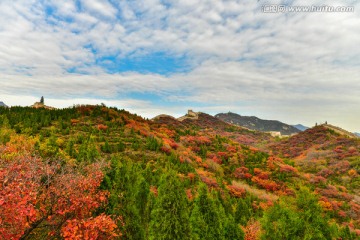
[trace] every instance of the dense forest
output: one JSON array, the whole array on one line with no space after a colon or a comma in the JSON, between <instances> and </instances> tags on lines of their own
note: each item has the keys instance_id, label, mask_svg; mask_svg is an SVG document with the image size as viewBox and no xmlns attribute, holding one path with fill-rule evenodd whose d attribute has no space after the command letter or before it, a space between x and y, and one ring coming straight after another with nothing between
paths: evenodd
<instances>
[{"instance_id":1,"label":"dense forest","mask_svg":"<svg viewBox=\"0 0 360 240\"><path fill-rule=\"evenodd\" d=\"M187 119L180 121L165 116L156 120L148 120L126 111L101 105L93 106L87 105L55 110L25 107L0 108L0 239L237 239L359 239L360 232L360 140L343 136L321 126L314 127L289 138L274 138L267 134L228 124L202 112L197 120Z\"/></svg>"}]
</instances>

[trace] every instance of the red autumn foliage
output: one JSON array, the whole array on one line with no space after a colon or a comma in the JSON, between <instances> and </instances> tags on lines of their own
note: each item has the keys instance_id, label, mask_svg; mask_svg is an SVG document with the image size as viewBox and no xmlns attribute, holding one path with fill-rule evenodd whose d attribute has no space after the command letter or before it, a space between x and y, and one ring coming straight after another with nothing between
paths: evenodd
<instances>
[{"instance_id":1,"label":"red autumn foliage","mask_svg":"<svg viewBox=\"0 0 360 240\"><path fill-rule=\"evenodd\" d=\"M187 198L191 201L192 201L194 197L192 193L192 189L190 188L191 189L187 189L186 192Z\"/></svg>"},{"instance_id":2,"label":"red autumn foliage","mask_svg":"<svg viewBox=\"0 0 360 240\"><path fill-rule=\"evenodd\" d=\"M268 200L267 202L261 202L259 203L259 207L264 210L265 210L274 205L272 201Z\"/></svg>"},{"instance_id":3,"label":"red autumn foliage","mask_svg":"<svg viewBox=\"0 0 360 240\"><path fill-rule=\"evenodd\" d=\"M334 174L334 171L328 168L325 168L323 169L316 174L325 178L329 177L330 175Z\"/></svg>"},{"instance_id":4,"label":"red autumn foliage","mask_svg":"<svg viewBox=\"0 0 360 240\"><path fill-rule=\"evenodd\" d=\"M263 179L257 176L253 176L251 180L251 181L255 183L259 186L269 191L275 191L280 189L280 185L279 185L274 181L267 179Z\"/></svg>"},{"instance_id":5,"label":"red autumn foliage","mask_svg":"<svg viewBox=\"0 0 360 240\"><path fill-rule=\"evenodd\" d=\"M172 140L169 144L171 148L175 150L178 149L179 145L175 142L173 141Z\"/></svg>"},{"instance_id":6,"label":"red autumn foliage","mask_svg":"<svg viewBox=\"0 0 360 240\"><path fill-rule=\"evenodd\" d=\"M169 146L165 146L165 145L161 147L160 150L161 151L166 154L169 155L170 155L171 151L171 148Z\"/></svg>"},{"instance_id":7,"label":"red autumn foliage","mask_svg":"<svg viewBox=\"0 0 360 240\"><path fill-rule=\"evenodd\" d=\"M209 187L217 188L218 186L218 184L216 180L212 178L202 175L200 175L200 178L202 182L203 182Z\"/></svg>"},{"instance_id":8,"label":"red autumn foliage","mask_svg":"<svg viewBox=\"0 0 360 240\"><path fill-rule=\"evenodd\" d=\"M347 216L346 212L345 212L341 210L338 212L338 216L342 218L345 218Z\"/></svg>"},{"instance_id":9,"label":"red autumn foliage","mask_svg":"<svg viewBox=\"0 0 360 240\"><path fill-rule=\"evenodd\" d=\"M314 176L311 180L310 178L310 183L319 184L319 183L321 184L325 184L327 180L327 179L321 176Z\"/></svg>"},{"instance_id":10,"label":"red autumn foliage","mask_svg":"<svg viewBox=\"0 0 360 240\"><path fill-rule=\"evenodd\" d=\"M210 145L211 143L211 141L208 137L204 136L199 136L198 138L197 136L196 142L201 145Z\"/></svg>"},{"instance_id":11,"label":"red autumn foliage","mask_svg":"<svg viewBox=\"0 0 360 240\"><path fill-rule=\"evenodd\" d=\"M262 171L262 170L258 168L254 168L254 173L258 178L266 180L266 179L270 179L269 178L270 173L268 172Z\"/></svg>"},{"instance_id":12,"label":"red autumn foliage","mask_svg":"<svg viewBox=\"0 0 360 240\"><path fill-rule=\"evenodd\" d=\"M244 234L245 232L245 236L244 240L255 240L260 238L261 225L259 221L250 220L247 224L245 228L243 228Z\"/></svg>"},{"instance_id":13,"label":"red autumn foliage","mask_svg":"<svg viewBox=\"0 0 360 240\"><path fill-rule=\"evenodd\" d=\"M93 211L99 207L107 200L108 192L99 190L99 187L103 177L99 164L94 164L84 168L84 174L80 174L72 168L68 167L62 167L58 164L48 164L37 158L27 157L23 157L9 162L5 162L1 161L0 176L0 235L6 239L15 239L28 235L42 223L52 226L60 230L63 223L68 220L77 220L87 222ZM106 225L113 224L109 218L107 222L101 223ZM115 233L115 227L109 234Z\"/></svg>"},{"instance_id":14,"label":"red autumn foliage","mask_svg":"<svg viewBox=\"0 0 360 240\"><path fill-rule=\"evenodd\" d=\"M218 164L222 164L223 163L221 159L216 156L214 156L211 160L214 162Z\"/></svg>"},{"instance_id":15,"label":"red autumn foliage","mask_svg":"<svg viewBox=\"0 0 360 240\"><path fill-rule=\"evenodd\" d=\"M354 146L352 146L348 148L348 150L349 154L354 155L359 152L357 150Z\"/></svg>"},{"instance_id":16,"label":"red autumn foliage","mask_svg":"<svg viewBox=\"0 0 360 240\"><path fill-rule=\"evenodd\" d=\"M326 185L328 186L324 189L316 189L316 191L320 193L322 195L329 198L336 198L345 200L349 201L353 199L353 196L345 192L339 192L336 187L331 185Z\"/></svg>"},{"instance_id":17,"label":"red autumn foliage","mask_svg":"<svg viewBox=\"0 0 360 240\"><path fill-rule=\"evenodd\" d=\"M249 179L253 176L248 172L249 170L249 169L245 167L238 167L240 168L236 168L233 174L234 176L235 177L241 179Z\"/></svg>"},{"instance_id":18,"label":"red autumn foliage","mask_svg":"<svg viewBox=\"0 0 360 240\"><path fill-rule=\"evenodd\" d=\"M66 222L62 228L61 233L62 237L66 240L79 240L86 239L84 240L97 239L112 239L120 235L115 233L117 226L111 218L104 214L102 214L94 218L90 218L86 220L80 220L76 219L68 220Z\"/></svg>"},{"instance_id":19,"label":"red autumn foliage","mask_svg":"<svg viewBox=\"0 0 360 240\"><path fill-rule=\"evenodd\" d=\"M98 130L105 131L108 129L108 126L102 124L98 124L97 126Z\"/></svg>"},{"instance_id":20,"label":"red autumn foliage","mask_svg":"<svg viewBox=\"0 0 360 240\"><path fill-rule=\"evenodd\" d=\"M337 174L341 174L347 172L350 168L351 166L349 162L347 161L342 161L340 162L339 162L331 166L331 169Z\"/></svg>"},{"instance_id":21,"label":"red autumn foliage","mask_svg":"<svg viewBox=\"0 0 360 240\"><path fill-rule=\"evenodd\" d=\"M204 136L182 136L180 140L186 144L191 145L201 146L199 145L209 145L211 144L211 140L208 137Z\"/></svg>"},{"instance_id":22,"label":"red autumn foliage","mask_svg":"<svg viewBox=\"0 0 360 240\"><path fill-rule=\"evenodd\" d=\"M280 170L280 172L285 173L291 173L293 175L297 174L298 170L295 168L289 165L285 164L279 164Z\"/></svg>"},{"instance_id":23,"label":"red autumn foliage","mask_svg":"<svg viewBox=\"0 0 360 240\"><path fill-rule=\"evenodd\" d=\"M360 204L354 202L350 202L351 209L350 213L349 213L352 218L355 219L360 219Z\"/></svg>"},{"instance_id":24,"label":"red autumn foliage","mask_svg":"<svg viewBox=\"0 0 360 240\"><path fill-rule=\"evenodd\" d=\"M233 146L229 146L226 148L227 152L236 153L237 151L235 147Z\"/></svg>"},{"instance_id":25,"label":"red autumn foliage","mask_svg":"<svg viewBox=\"0 0 360 240\"><path fill-rule=\"evenodd\" d=\"M150 186L150 192L152 192L157 198L158 194L158 190L156 186Z\"/></svg>"}]
</instances>

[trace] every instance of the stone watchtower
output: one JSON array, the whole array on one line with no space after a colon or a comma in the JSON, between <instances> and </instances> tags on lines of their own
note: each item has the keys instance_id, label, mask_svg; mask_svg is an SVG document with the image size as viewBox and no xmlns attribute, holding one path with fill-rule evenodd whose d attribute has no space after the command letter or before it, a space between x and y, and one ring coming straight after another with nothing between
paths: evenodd
<instances>
[{"instance_id":1,"label":"stone watchtower","mask_svg":"<svg viewBox=\"0 0 360 240\"><path fill-rule=\"evenodd\" d=\"M197 113L196 113L192 110L188 110L188 114L186 114L190 117L197 117Z\"/></svg>"}]
</instances>

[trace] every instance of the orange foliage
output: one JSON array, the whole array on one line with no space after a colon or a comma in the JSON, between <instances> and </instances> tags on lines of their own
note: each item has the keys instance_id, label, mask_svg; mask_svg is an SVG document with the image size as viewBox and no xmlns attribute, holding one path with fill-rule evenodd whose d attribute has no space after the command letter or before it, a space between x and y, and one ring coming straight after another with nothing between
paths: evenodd
<instances>
[{"instance_id":1,"label":"orange foliage","mask_svg":"<svg viewBox=\"0 0 360 240\"><path fill-rule=\"evenodd\" d=\"M280 189L280 186L275 182L271 180L259 178L258 176L253 176L251 180L251 181L255 183L259 186L269 191L275 191Z\"/></svg>"},{"instance_id":2,"label":"orange foliage","mask_svg":"<svg viewBox=\"0 0 360 240\"><path fill-rule=\"evenodd\" d=\"M196 156L195 157L195 161L199 164L201 164L202 163L202 159L200 157Z\"/></svg>"},{"instance_id":3,"label":"orange foliage","mask_svg":"<svg viewBox=\"0 0 360 240\"><path fill-rule=\"evenodd\" d=\"M190 188L191 189L187 189L186 192L187 198L191 201L192 201L194 197L192 193L192 189Z\"/></svg>"},{"instance_id":4,"label":"orange foliage","mask_svg":"<svg viewBox=\"0 0 360 240\"><path fill-rule=\"evenodd\" d=\"M237 151L235 147L233 146L228 146L227 148L227 152L236 153Z\"/></svg>"},{"instance_id":5,"label":"orange foliage","mask_svg":"<svg viewBox=\"0 0 360 240\"><path fill-rule=\"evenodd\" d=\"M299 171L297 169L289 165L285 164L279 164L280 168L280 172L286 173L290 173L295 174Z\"/></svg>"},{"instance_id":6,"label":"orange foliage","mask_svg":"<svg viewBox=\"0 0 360 240\"><path fill-rule=\"evenodd\" d=\"M261 225L259 221L250 220L247 224L247 225L243 230L245 234L245 236L244 240L255 240L260 239L261 227Z\"/></svg>"},{"instance_id":7,"label":"orange foliage","mask_svg":"<svg viewBox=\"0 0 360 240\"><path fill-rule=\"evenodd\" d=\"M357 171L354 169L352 169L348 171L348 175L352 177L355 177L357 175Z\"/></svg>"},{"instance_id":8,"label":"orange foliage","mask_svg":"<svg viewBox=\"0 0 360 240\"><path fill-rule=\"evenodd\" d=\"M270 173L268 172L262 171L262 170L258 168L254 168L254 173L258 178L263 179L269 179L269 177Z\"/></svg>"},{"instance_id":9,"label":"orange foliage","mask_svg":"<svg viewBox=\"0 0 360 240\"><path fill-rule=\"evenodd\" d=\"M105 131L108 129L108 126L102 124L98 124L97 126L98 130Z\"/></svg>"},{"instance_id":10,"label":"orange foliage","mask_svg":"<svg viewBox=\"0 0 360 240\"><path fill-rule=\"evenodd\" d=\"M333 209L331 203L327 201L319 201L319 203L324 210L328 211L332 211Z\"/></svg>"},{"instance_id":11,"label":"orange foliage","mask_svg":"<svg viewBox=\"0 0 360 240\"><path fill-rule=\"evenodd\" d=\"M340 218L345 218L347 215L344 211L340 210L338 213L338 216L342 217Z\"/></svg>"},{"instance_id":12,"label":"orange foliage","mask_svg":"<svg viewBox=\"0 0 360 240\"><path fill-rule=\"evenodd\" d=\"M62 228L61 233L62 237L67 240L73 239L75 240L79 240L86 239L84 240L97 239L112 239L119 236L116 232L117 225L114 222L110 217L105 215L106 214L102 214L94 218L83 219L81 220L75 219L71 220L67 220L65 224Z\"/></svg>"},{"instance_id":13,"label":"orange foliage","mask_svg":"<svg viewBox=\"0 0 360 240\"><path fill-rule=\"evenodd\" d=\"M229 185L228 187L227 185L227 189L228 189L231 196L235 197L240 198L244 196L245 196L246 192L246 190L245 189L238 186L233 185Z\"/></svg>"},{"instance_id":14,"label":"orange foliage","mask_svg":"<svg viewBox=\"0 0 360 240\"><path fill-rule=\"evenodd\" d=\"M70 120L72 125L75 125L81 121L77 119L72 119Z\"/></svg>"},{"instance_id":15,"label":"orange foliage","mask_svg":"<svg viewBox=\"0 0 360 240\"><path fill-rule=\"evenodd\" d=\"M259 205L261 209L265 210L274 205L272 201L268 200L267 202L260 202Z\"/></svg>"},{"instance_id":16,"label":"orange foliage","mask_svg":"<svg viewBox=\"0 0 360 240\"><path fill-rule=\"evenodd\" d=\"M194 182L196 175L193 173L188 173L187 175L190 181L193 182Z\"/></svg>"}]
</instances>

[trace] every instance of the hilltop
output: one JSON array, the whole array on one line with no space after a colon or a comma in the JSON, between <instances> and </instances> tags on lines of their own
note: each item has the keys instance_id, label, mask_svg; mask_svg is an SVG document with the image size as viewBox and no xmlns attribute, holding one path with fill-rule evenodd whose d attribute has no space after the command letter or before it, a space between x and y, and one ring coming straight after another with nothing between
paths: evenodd
<instances>
[{"instance_id":1,"label":"hilltop","mask_svg":"<svg viewBox=\"0 0 360 240\"><path fill-rule=\"evenodd\" d=\"M167 115L162 115L151 120L147 120L125 110L100 106L85 105L71 108L49 110L44 108L14 107L9 111L0 108L0 184L5 187L11 181L10 187L0 191L13 205L4 205L0 210L0 221L8 223L1 234L18 234L9 236L23 236L25 230L32 237L53 235L57 237L68 236L75 238L77 231L85 231L89 225L95 234L102 229L102 235L111 238L120 235L125 238L147 239L164 234L173 239L180 235L183 240L199 236L214 239L251 239L264 234L270 239L277 234L291 234L290 229L295 229L300 237L312 233L321 225L318 235L326 239L336 238L353 239L360 228L359 177L359 158L360 146L359 139L340 134L324 126L318 126L284 139L275 138L266 133L251 130L225 122L206 113L196 112L190 114L185 118L176 119ZM304 224L300 224L280 218L285 213ZM168 229L177 229L176 233L165 232L157 225L161 222ZM274 222L286 226L282 231L272 227ZM29 201L22 201L14 196L26 196ZM304 213L303 204L312 211ZM52 201L43 201L47 196L53 197ZM12 180L6 179L1 176L15 176ZM22 190L25 181L29 192ZM21 190L23 195L10 192ZM14 224L13 215L20 219ZM99 172L95 166L103 166Z\"/></svg>"},{"instance_id":2,"label":"hilltop","mask_svg":"<svg viewBox=\"0 0 360 240\"><path fill-rule=\"evenodd\" d=\"M229 112L230 113L220 113L215 115L215 117L220 119L226 122L240 126L250 129L255 130L266 132L280 132L282 136L283 135L289 135L298 133L300 130L290 125L281 122L276 120L265 120L258 118L254 116L242 116L238 114Z\"/></svg>"},{"instance_id":3,"label":"hilltop","mask_svg":"<svg viewBox=\"0 0 360 240\"><path fill-rule=\"evenodd\" d=\"M0 107L8 107L4 102L0 101Z\"/></svg>"}]
</instances>

